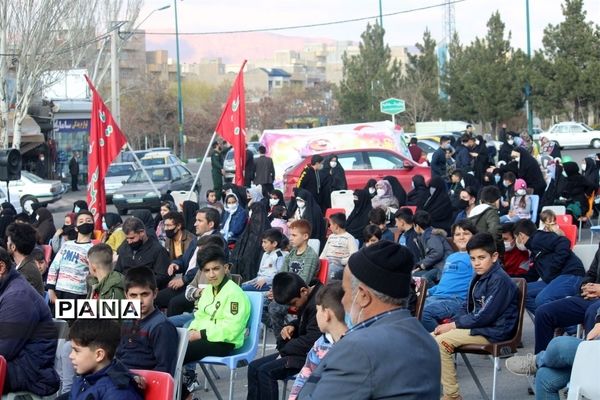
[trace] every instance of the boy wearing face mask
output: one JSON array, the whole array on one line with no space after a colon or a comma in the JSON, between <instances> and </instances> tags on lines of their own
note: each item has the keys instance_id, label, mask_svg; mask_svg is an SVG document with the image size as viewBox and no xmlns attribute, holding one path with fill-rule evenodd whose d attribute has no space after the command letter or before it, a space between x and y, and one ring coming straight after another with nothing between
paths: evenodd
<instances>
[{"instance_id":1,"label":"boy wearing face mask","mask_svg":"<svg viewBox=\"0 0 600 400\"><path fill-rule=\"evenodd\" d=\"M78 299L85 298L87 293L87 288L86 279L89 273L88 252L93 245L91 238L94 230L94 222L92 213L86 210L79 212L76 218L76 230L78 234L76 240L65 242L56 256L49 268L47 283L49 298L52 305L58 299Z\"/></svg>"},{"instance_id":2,"label":"boy wearing face mask","mask_svg":"<svg viewBox=\"0 0 600 400\"><path fill-rule=\"evenodd\" d=\"M509 276L514 277L521 277L527 279L528 281L533 280L537 280L537 276L531 278L528 274L530 269L530 256L528 250L522 250L517 247L515 238L513 234L514 223L504 223L502 226L502 234L505 250L503 261L503 267Z\"/></svg>"}]
</instances>

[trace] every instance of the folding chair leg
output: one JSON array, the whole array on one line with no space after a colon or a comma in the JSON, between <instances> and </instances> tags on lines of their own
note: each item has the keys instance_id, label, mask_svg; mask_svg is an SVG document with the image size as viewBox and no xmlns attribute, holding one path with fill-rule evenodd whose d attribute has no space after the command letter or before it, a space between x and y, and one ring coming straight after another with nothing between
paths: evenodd
<instances>
[{"instance_id":1,"label":"folding chair leg","mask_svg":"<svg viewBox=\"0 0 600 400\"><path fill-rule=\"evenodd\" d=\"M499 359L498 357L494 357L494 369L493 376L492 395L492 400L495 400L495 393L496 389L497 375L499 368Z\"/></svg>"},{"instance_id":2,"label":"folding chair leg","mask_svg":"<svg viewBox=\"0 0 600 400\"><path fill-rule=\"evenodd\" d=\"M210 376L209 372L203 364L199 364L210 386L218 400L223 400L221 395L217 387Z\"/></svg>"},{"instance_id":3,"label":"folding chair leg","mask_svg":"<svg viewBox=\"0 0 600 400\"><path fill-rule=\"evenodd\" d=\"M215 378L215 379L219 380L221 379L218 373L215 369L213 365L209 365L209 368Z\"/></svg>"},{"instance_id":4,"label":"folding chair leg","mask_svg":"<svg viewBox=\"0 0 600 400\"><path fill-rule=\"evenodd\" d=\"M235 376L236 371L237 370L234 369L230 370L229 392L229 396L228 400L233 400L233 395Z\"/></svg>"},{"instance_id":5,"label":"folding chair leg","mask_svg":"<svg viewBox=\"0 0 600 400\"><path fill-rule=\"evenodd\" d=\"M288 380L286 379L285 378L282 382L282 389L281 400L286 400L287 398L287 388Z\"/></svg>"},{"instance_id":6,"label":"folding chair leg","mask_svg":"<svg viewBox=\"0 0 600 400\"><path fill-rule=\"evenodd\" d=\"M262 344L262 357L264 357L265 356L266 348L267 328L266 323L265 325L263 322L262 335L263 333Z\"/></svg>"},{"instance_id":7,"label":"folding chair leg","mask_svg":"<svg viewBox=\"0 0 600 400\"><path fill-rule=\"evenodd\" d=\"M472 367L472 366L467 357L465 353L460 353L462 358L474 381L476 385L479 390L481 395L484 400L489 400L489 397L482 386L481 383ZM494 373L495 375L496 371L494 368Z\"/></svg>"}]
</instances>

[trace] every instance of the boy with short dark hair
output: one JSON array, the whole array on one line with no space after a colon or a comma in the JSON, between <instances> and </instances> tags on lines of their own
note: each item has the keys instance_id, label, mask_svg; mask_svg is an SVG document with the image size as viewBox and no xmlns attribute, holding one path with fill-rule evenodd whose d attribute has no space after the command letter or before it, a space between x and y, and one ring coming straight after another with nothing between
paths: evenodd
<instances>
[{"instance_id":1,"label":"boy with short dark hair","mask_svg":"<svg viewBox=\"0 0 600 400\"><path fill-rule=\"evenodd\" d=\"M242 289L246 291L260 291L262 292L271 290L271 284L274 276L281 268L287 253L282 250L284 242L287 242L280 230L272 228L266 230L262 235L262 247L264 251L261 260L257 276L253 279L242 284Z\"/></svg>"},{"instance_id":2,"label":"boy with short dark hair","mask_svg":"<svg viewBox=\"0 0 600 400\"><path fill-rule=\"evenodd\" d=\"M333 281L328 284L319 290L316 295L316 302L317 312L316 317L319 328L323 335L317 340L308 354L304 366L298 374L290 392L289 400L295 400L307 380L328 352L331 347L345 334L348 328L345 322L345 312L342 303L342 298L344 294L341 281Z\"/></svg>"},{"instance_id":3,"label":"boy with short dark hair","mask_svg":"<svg viewBox=\"0 0 600 400\"><path fill-rule=\"evenodd\" d=\"M519 277L528 278L533 281L537 280L537 275L533 274L533 278L528 276L530 268L530 258L529 251L519 249L516 245L516 240L513 233L514 227L514 223L510 222L502 225L502 234L505 250L503 258L503 267L509 276L514 277Z\"/></svg>"},{"instance_id":4,"label":"boy with short dark hair","mask_svg":"<svg viewBox=\"0 0 600 400\"><path fill-rule=\"evenodd\" d=\"M354 252L358 251L358 247L356 239L349 233L345 230L346 218L345 214L341 213L335 213L329 217L330 228L333 233L329 236L321 254L319 259L327 259L329 262L329 279L341 279L344 266L347 264L349 258Z\"/></svg>"},{"instance_id":5,"label":"boy with short dark hair","mask_svg":"<svg viewBox=\"0 0 600 400\"><path fill-rule=\"evenodd\" d=\"M387 228L387 219L386 212L381 208L377 207L370 210L368 216L370 224L373 224L378 226L382 232L381 240L394 241L394 235L392 231Z\"/></svg>"},{"instance_id":6,"label":"boy with short dark hair","mask_svg":"<svg viewBox=\"0 0 600 400\"><path fill-rule=\"evenodd\" d=\"M282 328L277 341L277 352L271 355L253 361L248 368L248 400L253 400L269 398L278 399L278 380L290 377L298 373L303 365L307 354L321 334L317 323L316 312L316 294L322 285L318 282L313 286L309 287L299 275L291 272L280 272L273 278L273 296L275 301L288 307L294 307L298 309L298 318Z\"/></svg>"},{"instance_id":7,"label":"boy with short dark hair","mask_svg":"<svg viewBox=\"0 0 600 400\"><path fill-rule=\"evenodd\" d=\"M410 208L399 208L394 215L397 229L401 232L398 240L398 244L405 246L409 249L413 256L415 262L419 261L421 256L418 244L418 235L414 228L413 213Z\"/></svg>"},{"instance_id":8,"label":"boy with short dark hair","mask_svg":"<svg viewBox=\"0 0 600 400\"><path fill-rule=\"evenodd\" d=\"M124 278L122 274L114 270L113 261L113 252L111 247L107 244L101 243L93 246L88 252L88 259L91 277L88 281L88 298L93 299L125 299L124 284Z\"/></svg>"},{"instance_id":9,"label":"boy with short dark hair","mask_svg":"<svg viewBox=\"0 0 600 400\"><path fill-rule=\"evenodd\" d=\"M496 249L494 237L488 233L478 233L467 243L467 248L475 274L471 282L467 298L462 309L452 322L436 326L433 334L439 346L442 367L441 380L445 400L456 399L462 399L459 390L453 356L455 349L463 345L472 344L484 345L509 339L514 333L518 317L518 290L515 284L502 268L498 260L499 255Z\"/></svg>"},{"instance_id":10,"label":"boy with short dark hair","mask_svg":"<svg viewBox=\"0 0 600 400\"><path fill-rule=\"evenodd\" d=\"M427 279L432 285L438 283L446 259L453 251L446 238L446 231L434 228L431 224L431 217L429 213L425 211L420 210L415 213L413 220L415 225L415 230L419 236L420 249L421 253L412 275Z\"/></svg>"},{"instance_id":11,"label":"boy with short dark hair","mask_svg":"<svg viewBox=\"0 0 600 400\"><path fill-rule=\"evenodd\" d=\"M178 337L176 329L159 310L155 308L154 303L158 291L154 272L147 267L132 267L127 270L125 277L125 293L128 300L141 300L141 319L123 321L122 329L122 338L117 350L117 358L130 369L156 370L169 373L174 376L178 344Z\"/></svg>"},{"instance_id":12,"label":"boy with short dark hair","mask_svg":"<svg viewBox=\"0 0 600 400\"><path fill-rule=\"evenodd\" d=\"M81 319L75 321L69 332L69 337L72 343L70 358L78 375L75 377L69 399L74 400L85 400L89 399L102 400L122 399L127 400L140 400L144 397L138 392L138 388L133 376L121 362L113 358L120 339L120 326L116 321L106 320L91 320Z\"/></svg>"},{"instance_id":13,"label":"boy with short dark hair","mask_svg":"<svg viewBox=\"0 0 600 400\"><path fill-rule=\"evenodd\" d=\"M380 241L382 237L382 233L380 228L376 225L372 224L368 224L363 230L364 247L368 247Z\"/></svg>"}]
</instances>

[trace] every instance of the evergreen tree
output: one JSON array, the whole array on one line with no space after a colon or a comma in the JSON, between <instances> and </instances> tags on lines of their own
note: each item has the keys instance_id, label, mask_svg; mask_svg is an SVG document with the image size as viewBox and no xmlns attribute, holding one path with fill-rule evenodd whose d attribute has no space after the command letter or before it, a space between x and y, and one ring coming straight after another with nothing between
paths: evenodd
<instances>
[{"instance_id":1,"label":"evergreen tree","mask_svg":"<svg viewBox=\"0 0 600 400\"><path fill-rule=\"evenodd\" d=\"M439 77L438 60L436 52L436 42L431 36L430 30L426 29L423 35L423 43L416 43L415 45L419 52L416 54L409 54L409 61L406 67L406 75L402 80L402 85L399 96L406 101L406 112L400 115L408 122L413 125L417 122L431 120L439 115Z\"/></svg>"},{"instance_id":2,"label":"evergreen tree","mask_svg":"<svg viewBox=\"0 0 600 400\"><path fill-rule=\"evenodd\" d=\"M366 30L361 36L362 41L359 46L359 54L350 56L343 54L343 77L336 95L342 120L346 123L373 121L385 119L379 109L379 102L392 96L398 92L401 75L400 63L392 59L390 47L384 43L384 29L377 24L373 25L368 24Z\"/></svg>"}]
</instances>

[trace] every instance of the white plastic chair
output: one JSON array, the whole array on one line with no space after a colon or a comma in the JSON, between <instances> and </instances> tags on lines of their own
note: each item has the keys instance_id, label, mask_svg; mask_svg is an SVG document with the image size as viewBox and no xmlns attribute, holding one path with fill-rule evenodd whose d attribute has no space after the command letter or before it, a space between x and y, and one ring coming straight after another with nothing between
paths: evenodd
<instances>
[{"instance_id":1,"label":"white plastic chair","mask_svg":"<svg viewBox=\"0 0 600 400\"><path fill-rule=\"evenodd\" d=\"M312 248L318 256L320 253L320 240L318 239L309 239L308 242L308 246Z\"/></svg>"},{"instance_id":2,"label":"white plastic chair","mask_svg":"<svg viewBox=\"0 0 600 400\"><path fill-rule=\"evenodd\" d=\"M539 202L540 200L539 195L530 195L531 205L531 220L534 224L535 223L537 222L538 214Z\"/></svg>"},{"instance_id":3,"label":"white plastic chair","mask_svg":"<svg viewBox=\"0 0 600 400\"><path fill-rule=\"evenodd\" d=\"M549 210L553 211L556 215L562 215L566 214L566 207L561 205L555 205L551 206L544 206L541 211Z\"/></svg>"},{"instance_id":4,"label":"white plastic chair","mask_svg":"<svg viewBox=\"0 0 600 400\"><path fill-rule=\"evenodd\" d=\"M340 190L338 191L333 191L331 194L331 208L341 208L345 209L346 216L349 216L354 208L354 192L351 190Z\"/></svg>"},{"instance_id":5,"label":"white plastic chair","mask_svg":"<svg viewBox=\"0 0 600 400\"><path fill-rule=\"evenodd\" d=\"M568 393L568 400L591 399L600 399L600 386L598 383L598 372L597 374L598 359L600 359L600 341L595 340L593 341L584 341L578 346L571 374Z\"/></svg>"},{"instance_id":6,"label":"white plastic chair","mask_svg":"<svg viewBox=\"0 0 600 400\"><path fill-rule=\"evenodd\" d=\"M188 335L188 328L176 328L178 336L178 344L176 366L174 379L175 383L175 400L181 400L181 383L183 364L188 345L189 338Z\"/></svg>"},{"instance_id":7,"label":"white plastic chair","mask_svg":"<svg viewBox=\"0 0 600 400\"><path fill-rule=\"evenodd\" d=\"M598 251L598 245L588 244L576 244L573 249L574 254L581 260L586 271L588 270L593 261L597 251Z\"/></svg>"}]
</instances>

